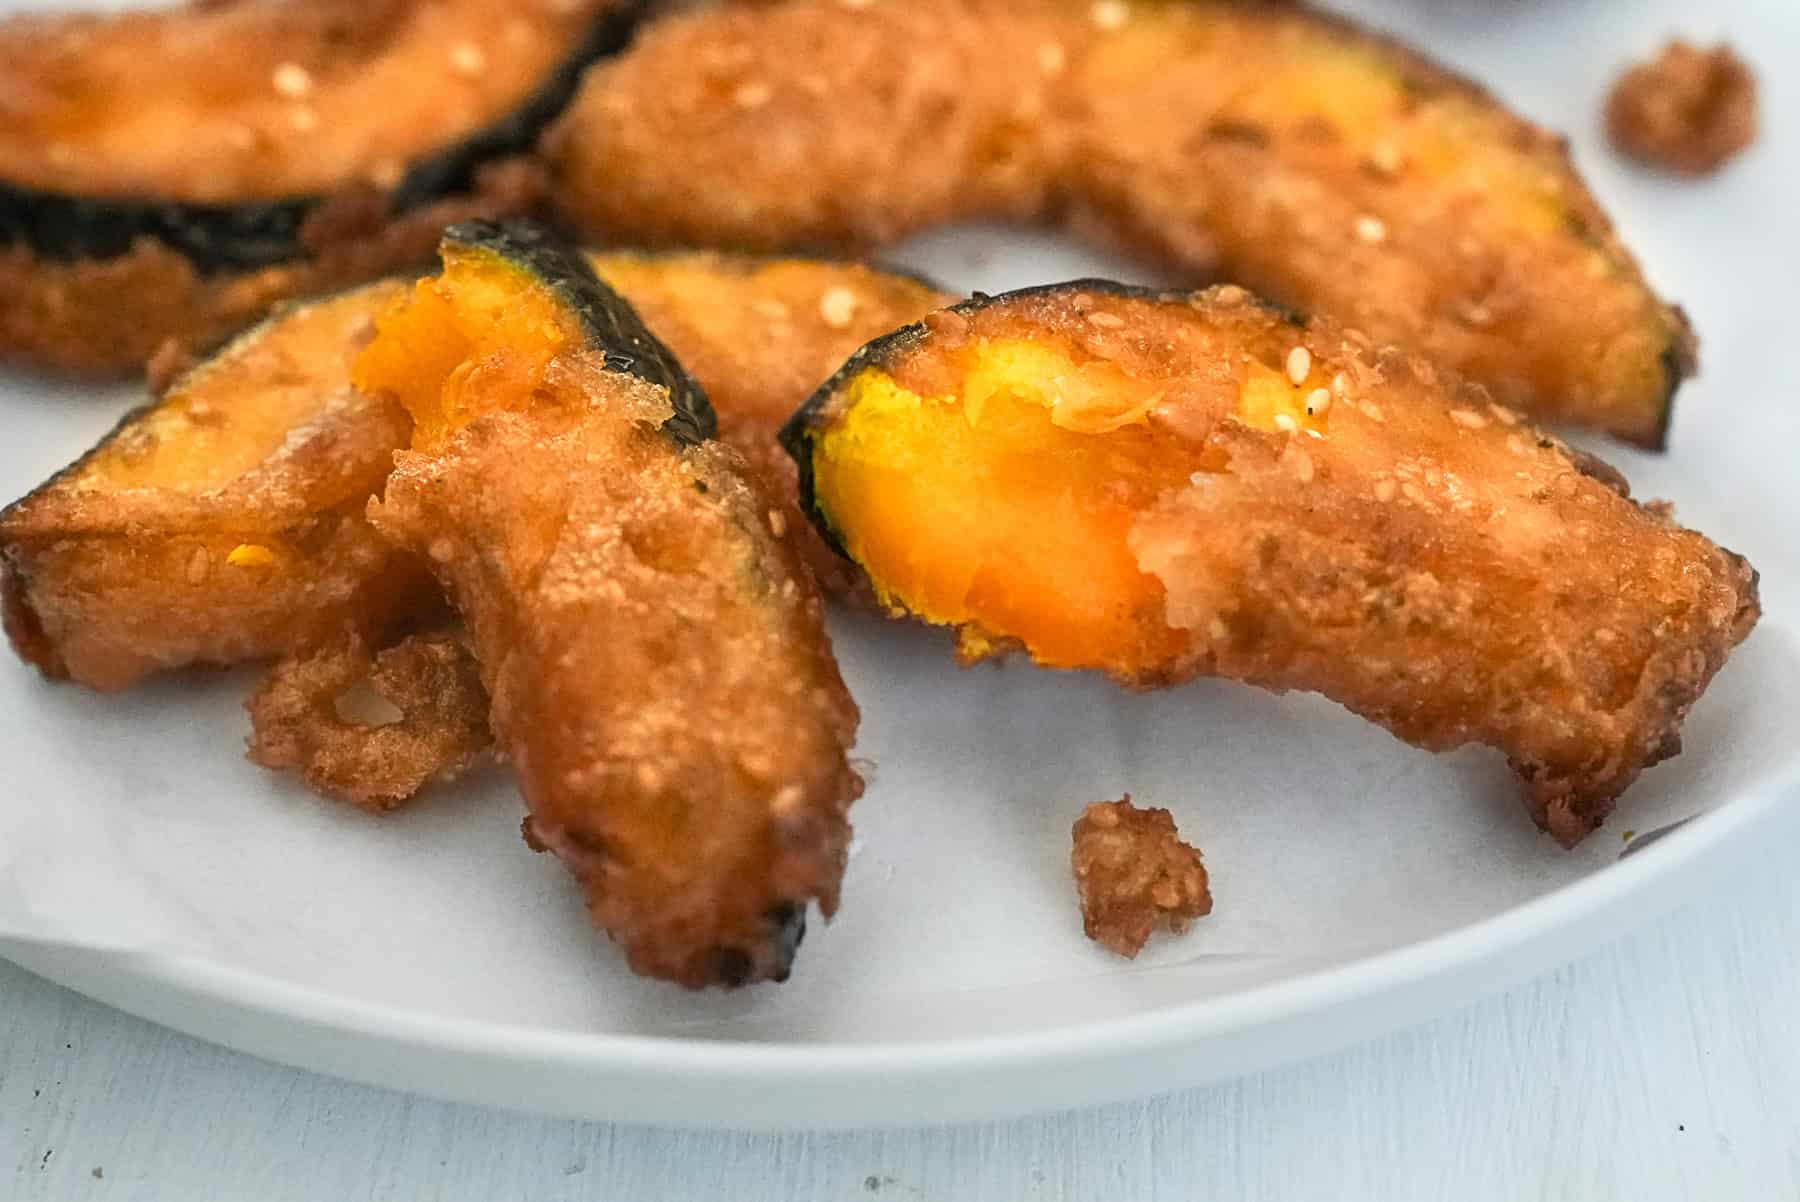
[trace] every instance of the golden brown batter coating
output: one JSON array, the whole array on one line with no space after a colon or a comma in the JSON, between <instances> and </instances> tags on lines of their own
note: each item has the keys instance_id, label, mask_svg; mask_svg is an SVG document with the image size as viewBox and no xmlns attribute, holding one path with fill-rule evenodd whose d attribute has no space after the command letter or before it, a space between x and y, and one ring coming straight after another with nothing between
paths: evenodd
<instances>
[{"instance_id":1,"label":"golden brown batter coating","mask_svg":"<svg viewBox=\"0 0 1800 1202\"><path fill-rule=\"evenodd\" d=\"M467 771L492 744L488 699L480 681L478 667L459 629L411 634L373 654L361 638L351 633L306 655L280 660L246 704L254 723L248 757L265 768L297 772L314 791L378 813L391 810L431 783L451 780ZM366 713L344 712L361 687L378 700Z\"/></svg>"},{"instance_id":2,"label":"golden brown batter coating","mask_svg":"<svg viewBox=\"0 0 1800 1202\"><path fill-rule=\"evenodd\" d=\"M378 492L411 430L405 413L349 393L349 363L403 283L390 282L294 306L180 377L155 406L131 417L88 456L0 517L0 550L19 652L50 674L109 689L125 688L149 671L195 663L225 663L297 652L335 637L348 617L366 616L375 635L385 618L428 603L435 586L367 530L362 502ZM793 464L775 443L778 426L858 345L949 300L921 282L853 264L698 253L645 255L618 252L592 257L600 274L638 308L717 401L722 438L746 457L790 538L830 591L851 597L859 578L821 541L797 508ZM245 543L277 554L227 561Z\"/></svg>"},{"instance_id":3,"label":"golden brown batter coating","mask_svg":"<svg viewBox=\"0 0 1800 1202\"><path fill-rule=\"evenodd\" d=\"M695 987L785 978L808 898L834 913L849 835L845 812L862 787L846 757L858 715L825 644L821 608L787 546L767 532L766 506L742 478L736 457L713 444L677 459L632 417L653 421L667 406L649 386L584 373L559 385L592 401L593 415L501 413L474 423L436 455L404 455L373 518L384 533L430 560L467 623L491 698L493 727L515 767L531 810L530 835L564 862L584 887L595 922L621 944L634 971Z\"/></svg>"},{"instance_id":4,"label":"golden brown batter coating","mask_svg":"<svg viewBox=\"0 0 1800 1202\"><path fill-rule=\"evenodd\" d=\"M854 264L695 252L654 255L617 252L590 257L601 278L627 298L707 391L720 412L720 438L744 456L764 494L776 502L769 523L795 545L825 592L866 604L866 587L855 569L827 546L797 507L794 463L776 443L776 432L800 401L863 343L952 299L919 281ZM463 770L473 746L465 739L407 738L400 771L368 771L360 765L379 763L402 736L383 726L366 731L320 708L353 682L339 648L327 648L321 665L306 657L281 663L252 706L252 758L271 768L291 768L305 763L300 741L323 748L313 756L329 764L306 772L308 783L327 795L359 800L350 790L377 788L381 809L395 807L435 780ZM457 673L435 682L436 697L390 701L428 725L433 703L456 717L437 726L485 732L488 701L477 676ZM291 715L313 702L297 734ZM289 687L290 680L312 685L311 693ZM282 697L280 707L260 698ZM331 774L339 762L352 769Z\"/></svg>"},{"instance_id":5,"label":"golden brown batter coating","mask_svg":"<svg viewBox=\"0 0 1800 1202\"><path fill-rule=\"evenodd\" d=\"M1129 685L1152 688L1204 674L1322 693L1417 745L1438 750L1478 741L1502 749L1524 781L1533 817L1567 845L1590 833L1642 769L1678 751L1681 720L1758 616L1755 574L1742 559L1629 498L1617 473L1537 432L1477 387L1320 318L1303 324L1230 287L1197 294L1154 294L1089 281L967 302L864 349L799 415L789 433L820 516L888 602L962 630L964 653L977 657L1017 641L1049 666L1102 668Z\"/></svg>"},{"instance_id":6,"label":"golden brown batter coating","mask_svg":"<svg viewBox=\"0 0 1800 1202\"><path fill-rule=\"evenodd\" d=\"M583 65L622 44L642 5L635 0L199 0L147 12L30 14L0 20L0 358L88 374L134 372L167 337L207 347L253 321L276 300L333 290L427 262L437 234L456 220L536 212L543 198L541 174L521 155L564 104Z\"/></svg>"},{"instance_id":7,"label":"golden brown batter coating","mask_svg":"<svg viewBox=\"0 0 1800 1202\"><path fill-rule=\"evenodd\" d=\"M787 540L770 531L770 509L729 447L685 432L703 427L703 397L631 374L610 355L629 353L637 371L667 363L619 300L560 261L511 259L521 235L461 229L446 244L446 271L386 318L355 372L363 387L394 392L416 418L414 450L402 454L370 519L381 533L428 560L466 624L491 699L495 737L515 767L529 808L528 837L557 854L583 885L594 921L621 944L634 971L695 987L785 978L810 900L834 912L850 831L845 812L862 787L846 756L858 719L823 632L822 606Z\"/></svg>"},{"instance_id":8,"label":"golden brown batter coating","mask_svg":"<svg viewBox=\"0 0 1800 1202\"><path fill-rule=\"evenodd\" d=\"M635 242L713 244L764 251L817 245L858 248L887 242L924 227L964 217L1032 218L1048 205L1056 156L1043 144L1056 76L1040 64L1040 48L1076 42L1080 23L1046 7L1013 0L944 0L856 5L804 2L707 9L669 17L649 28L611 70L590 72L581 94L547 140L560 206L588 232Z\"/></svg>"},{"instance_id":9,"label":"golden brown batter coating","mask_svg":"<svg viewBox=\"0 0 1800 1202\"><path fill-rule=\"evenodd\" d=\"M107 198L142 196L177 202L217 204L328 194L355 183L391 190L411 165L509 117L571 56L613 0L435 0L203 0L144 12L23 14L0 21L0 180L54 194Z\"/></svg>"},{"instance_id":10,"label":"golden brown batter coating","mask_svg":"<svg viewBox=\"0 0 1800 1202\"><path fill-rule=\"evenodd\" d=\"M801 402L865 342L920 318L955 299L918 279L852 263L697 252L642 254L615 252L592 256L600 277L624 296L707 392L718 414L720 439L742 454L764 494L774 500L806 564L826 593L842 599L862 599L860 576L821 540L798 508L794 463L779 447L776 433Z\"/></svg>"},{"instance_id":11,"label":"golden brown batter coating","mask_svg":"<svg viewBox=\"0 0 1800 1202\"><path fill-rule=\"evenodd\" d=\"M1192 921L1211 913L1213 903L1200 851L1180 839L1172 815L1165 809L1136 807L1128 794L1116 802L1093 802L1073 825L1071 863L1087 936L1125 958L1135 958L1159 925L1175 935L1184 933Z\"/></svg>"},{"instance_id":12,"label":"golden brown batter coating","mask_svg":"<svg viewBox=\"0 0 1800 1202\"><path fill-rule=\"evenodd\" d=\"M1591 425L1644 445L1661 445L1673 389L1693 367L1693 339L1679 313L1657 299L1571 166L1560 140L1511 115L1478 89L1396 46L1299 6L1211 0L1175 4L1059 3L1054 0L788 0L776 4L703 10L658 22L625 55L591 69L582 94L546 142L560 208L587 233L614 239L755 247L876 245L949 219L1064 219L1194 272L1252 286L1307 312L1322 312L1454 368L1541 418Z\"/></svg>"},{"instance_id":13,"label":"golden brown batter coating","mask_svg":"<svg viewBox=\"0 0 1800 1202\"><path fill-rule=\"evenodd\" d=\"M411 421L396 405L357 394L348 384L351 355L372 330L370 315L404 289L389 283L312 304L252 331L127 418L91 452L0 515L0 548L15 648L48 675L111 691L128 687L150 672L194 664L223 665L282 654L333 637L349 625L371 630L430 601L434 588L425 572L370 531L362 510L390 469L393 450L406 441Z\"/></svg>"},{"instance_id":14,"label":"golden brown batter coating","mask_svg":"<svg viewBox=\"0 0 1800 1202\"><path fill-rule=\"evenodd\" d=\"M1634 159L1697 178L1714 173L1756 141L1758 121L1756 80L1748 65L1724 44L1705 50L1679 39L1669 42L1654 60L1633 65L1617 80L1604 108L1608 135L1614 147Z\"/></svg>"}]
</instances>

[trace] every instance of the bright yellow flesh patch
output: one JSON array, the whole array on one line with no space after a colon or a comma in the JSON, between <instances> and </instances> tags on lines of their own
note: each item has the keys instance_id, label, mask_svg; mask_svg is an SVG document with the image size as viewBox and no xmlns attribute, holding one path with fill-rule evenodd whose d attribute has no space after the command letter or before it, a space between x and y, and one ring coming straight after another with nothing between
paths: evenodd
<instances>
[{"instance_id":1,"label":"bright yellow flesh patch","mask_svg":"<svg viewBox=\"0 0 1800 1202\"><path fill-rule=\"evenodd\" d=\"M821 506L853 557L865 567L882 599L935 623L966 627L965 646L979 650L984 637L1021 639L1038 662L1055 667L1098 667L1125 673L1149 670L1180 652L1187 638L1164 623L1161 586L1138 569L1125 539L1134 517L1166 489L1185 483L1198 461L1198 448L1151 427L1144 419L1161 393L1100 360L1079 364L1058 349L1022 340L984 344L964 364L962 396L921 397L876 368L849 383L843 417L814 444L815 485Z\"/></svg>"},{"instance_id":2,"label":"bright yellow flesh patch","mask_svg":"<svg viewBox=\"0 0 1800 1202\"><path fill-rule=\"evenodd\" d=\"M455 245L445 248L443 273L420 282L410 294L395 302L377 321L377 338L359 355L351 375L356 386L370 393L385 391L395 396L414 418L413 446L429 450L477 415L522 404L551 359L580 345L580 325L557 297L522 269L485 250Z\"/></svg>"},{"instance_id":3,"label":"bright yellow flesh patch","mask_svg":"<svg viewBox=\"0 0 1800 1202\"><path fill-rule=\"evenodd\" d=\"M961 400L965 419L972 426L980 426L989 401L997 397L1032 401L1048 410L1051 425L1079 434L1101 434L1142 422L1163 394L1160 390L1143 388L1108 363L1099 360L1077 364L1061 352L1038 343L1023 341L990 343L983 348L964 378Z\"/></svg>"},{"instance_id":4,"label":"bright yellow flesh patch","mask_svg":"<svg viewBox=\"0 0 1800 1202\"><path fill-rule=\"evenodd\" d=\"M227 555L226 561L229 566L248 568L266 568L275 566L278 560L276 553L269 547L261 544L245 543L234 547Z\"/></svg>"},{"instance_id":5,"label":"bright yellow flesh patch","mask_svg":"<svg viewBox=\"0 0 1800 1202\"><path fill-rule=\"evenodd\" d=\"M1233 416L1243 424L1264 431L1326 430L1329 422L1330 392L1318 401L1312 400L1319 390L1311 381L1295 385L1288 376L1255 362L1247 364Z\"/></svg>"}]
</instances>

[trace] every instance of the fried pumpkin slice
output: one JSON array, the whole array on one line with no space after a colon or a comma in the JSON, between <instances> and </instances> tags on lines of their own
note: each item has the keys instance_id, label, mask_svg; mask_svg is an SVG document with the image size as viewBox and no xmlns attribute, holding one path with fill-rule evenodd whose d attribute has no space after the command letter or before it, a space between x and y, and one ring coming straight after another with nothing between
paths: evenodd
<instances>
[{"instance_id":1,"label":"fried pumpkin slice","mask_svg":"<svg viewBox=\"0 0 1800 1202\"><path fill-rule=\"evenodd\" d=\"M785 0L767 5L712 8L658 22L624 55L596 66L546 143L558 205L588 234L629 241L703 242L763 249L792 246L870 247L945 221L979 218L1060 220L1193 273L1246 285L1305 312L1319 312L1455 369L1539 419L1589 426L1645 446L1663 445L1674 390L1694 366L1694 340L1679 311L1658 299L1571 164L1562 140L1510 113L1483 90L1396 44L1299 5L1223 0L1089 4L1048 0Z\"/></svg>"},{"instance_id":2,"label":"fried pumpkin slice","mask_svg":"<svg viewBox=\"0 0 1800 1202\"><path fill-rule=\"evenodd\" d=\"M365 396L349 386L353 351L373 332L372 315L406 290L403 283L385 283L281 312L179 379L154 403L131 414L88 454L0 515L0 583L13 647L46 674L110 691L129 687L149 672L191 665L223 665L273 656L334 637L348 625L371 633L392 617L429 602L434 587L421 567L372 533L363 512L410 432L410 417L391 401Z\"/></svg>"},{"instance_id":3,"label":"fried pumpkin slice","mask_svg":"<svg viewBox=\"0 0 1800 1202\"><path fill-rule=\"evenodd\" d=\"M543 199L541 177L524 158L539 132L565 106L585 65L623 46L644 5L638 0L503 3L488 0L198 0L153 12L23 14L0 24L0 357L71 370L119 373L138 368L165 337L208 345L248 324L277 299L342 287L427 261L444 223L472 216L537 211Z\"/></svg>"},{"instance_id":4,"label":"fried pumpkin slice","mask_svg":"<svg viewBox=\"0 0 1800 1202\"><path fill-rule=\"evenodd\" d=\"M359 356L352 377L366 394L395 398L414 418L412 449L401 454L370 519L383 535L428 560L464 623L487 690L496 742L515 767L529 810L528 839L558 856L582 884L594 922L621 944L634 971L694 987L786 978L810 900L834 912L850 833L846 810L862 786L847 757L858 719L823 630L821 602L736 453L717 441L708 399L623 299L535 226L475 223L446 232L443 271L379 318L377 336Z\"/></svg>"},{"instance_id":5,"label":"fried pumpkin slice","mask_svg":"<svg viewBox=\"0 0 1800 1202\"><path fill-rule=\"evenodd\" d=\"M720 438L744 457L763 492L778 504L776 522L792 527L804 560L828 595L859 598L860 577L821 541L798 509L795 464L779 447L777 433L799 404L864 343L952 302L952 297L927 281L901 273L848 262L690 251L661 254L612 252L591 256L601 279L623 296L707 392L717 413Z\"/></svg>"},{"instance_id":6,"label":"fried pumpkin slice","mask_svg":"<svg viewBox=\"0 0 1800 1202\"><path fill-rule=\"evenodd\" d=\"M106 689L123 689L153 670L299 653L334 638L350 618L379 646L382 622L417 608L425 577L367 531L362 504L379 490L412 428L408 414L349 389L349 363L373 330L373 318L408 286L386 281L334 297L291 304L178 380L155 403L130 415L90 454L0 515L0 577L16 649L50 675ZM722 438L743 454L772 502L774 516L830 591L848 595L857 578L820 540L797 510L794 465L775 443L780 422L859 345L948 302L949 296L918 280L854 264L693 252L657 255L616 252L592 257L593 264L691 368L718 405Z\"/></svg>"},{"instance_id":7,"label":"fried pumpkin slice","mask_svg":"<svg viewBox=\"0 0 1800 1202\"><path fill-rule=\"evenodd\" d=\"M1523 781L1533 817L1566 845L1590 833L1644 768L1678 751L1683 717L1758 617L1756 575L1742 559L1631 499L1618 473L1540 433L1481 389L1319 317L1306 322L1234 288L1160 294L1090 280L964 302L868 346L816 395L785 432L811 512L892 607L960 630L962 655L972 660L1019 646L1046 667L1100 669L1131 688L1154 688L1205 675L1321 693L1420 747L1443 750L1474 741L1501 749Z\"/></svg>"}]
</instances>

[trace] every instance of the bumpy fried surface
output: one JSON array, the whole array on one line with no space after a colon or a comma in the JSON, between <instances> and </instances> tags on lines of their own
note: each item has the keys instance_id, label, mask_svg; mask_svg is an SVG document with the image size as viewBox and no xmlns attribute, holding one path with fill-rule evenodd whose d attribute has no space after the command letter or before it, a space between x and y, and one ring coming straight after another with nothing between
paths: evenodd
<instances>
[{"instance_id":1,"label":"bumpy fried surface","mask_svg":"<svg viewBox=\"0 0 1800 1202\"><path fill-rule=\"evenodd\" d=\"M529 838L556 853L582 884L595 922L622 945L633 970L693 987L785 978L811 898L830 916L836 906L850 830L845 813L862 786L846 757L858 719L823 632L821 605L787 540L770 532L768 509L731 449L710 441L682 449L660 428L672 413L669 390L606 367L590 352L566 348L541 366L483 344L478 369L452 371L441 410L428 381L394 378L395 391L421 407L420 430L445 431L435 445L402 454L370 519L383 534L428 559L467 626L489 695L497 741L514 764L530 811ZM357 378L376 388L394 364L383 344L423 347L450 336L402 317L387 319ZM446 431L443 414L474 415Z\"/></svg>"},{"instance_id":2,"label":"bumpy fried surface","mask_svg":"<svg viewBox=\"0 0 1800 1202\"><path fill-rule=\"evenodd\" d=\"M1504 750L1525 783L1533 817L1567 845L1590 833L1643 768L1678 751L1681 720L1758 616L1755 574L1742 559L1629 498L1617 472L1533 430L1482 390L1321 318L1302 323L1233 288L1160 296L1088 281L967 302L865 349L807 407L790 432L822 521L869 574L882 599L964 632L964 652L975 657L1018 642L1051 666L1100 668L1139 688L1208 675L1320 692L1424 748L1483 742Z\"/></svg>"},{"instance_id":3,"label":"bumpy fried surface","mask_svg":"<svg viewBox=\"0 0 1800 1202\"><path fill-rule=\"evenodd\" d=\"M301 236L310 257L245 273L201 274L184 255L152 239L139 239L128 253L113 259L64 262L41 257L22 244L0 247L0 358L90 376L117 376L137 371L169 338L199 349L212 346L286 299L329 292L428 262L442 228L457 221L534 213L542 204L545 188L543 173L533 162L517 159L484 167L470 193L396 214L378 189L359 185L336 194L308 217Z\"/></svg>"},{"instance_id":4,"label":"bumpy fried surface","mask_svg":"<svg viewBox=\"0 0 1800 1202\"><path fill-rule=\"evenodd\" d=\"M661 255L609 253L592 258L598 274L630 302L653 332L668 345L711 398L719 418L719 437L743 456L764 493L778 504L778 523L791 528L806 564L826 592L842 598L860 598L861 577L820 539L797 507L794 463L777 444L777 431L801 402L862 344L951 302L951 297L918 280L852 263L692 252Z\"/></svg>"},{"instance_id":5,"label":"bumpy fried surface","mask_svg":"<svg viewBox=\"0 0 1800 1202\"><path fill-rule=\"evenodd\" d=\"M491 744L487 700L475 661L457 629L410 635L372 655L362 639L351 633L306 655L281 660L246 704L255 728L249 743L249 758L266 768L298 772L312 790L374 812L388 812L430 783L449 780L465 772ZM360 685L393 710L392 715L344 713Z\"/></svg>"},{"instance_id":6,"label":"bumpy fried surface","mask_svg":"<svg viewBox=\"0 0 1800 1202\"><path fill-rule=\"evenodd\" d=\"M846 599L866 600L866 587L856 569L828 547L797 507L794 463L776 443L776 432L800 401L863 342L917 318L951 298L923 283L854 264L798 259L769 259L702 252L654 255L617 252L591 257L599 276L626 297L701 383L719 410L721 439L745 456L755 479L772 503L769 525L794 543L823 590ZM365 736L322 709L296 736L289 716L301 708L290 701L281 706L254 702L252 757L270 768L298 767L305 761L289 748L306 738L340 761L374 763L385 745L403 737L385 726ZM334 784L321 770L306 773L309 782L330 796L350 797L351 782L377 781L382 809L396 806L436 779L462 771L471 746L463 739L407 738L405 772L338 773ZM444 726L475 730L462 716L478 717L485 734L488 700L476 676L455 673L438 682L448 692L438 701L452 717ZM341 692L338 652L328 650L326 664L292 660L278 667L264 694L283 688L285 680L325 679ZM436 748L443 759L433 766L424 756ZM390 697L410 715L418 706Z\"/></svg>"},{"instance_id":7,"label":"bumpy fried surface","mask_svg":"<svg viewBox=\"0 0 1800 1202\"><path fill-rule=\"evenodd\" d=\"M524 158L498 159L528 141L581 60L605 48L637 14L621 0L516 3L470 0L202 0L153 12L26 14L0 24L0 358L89 374L136 371L166 337L208 347L252 321L277 300L337 289L428 261L437 234L453 221L533 212L544 197L541 174ZM257 270L219 250L272 220L281 205L280 246L256 252L247 262L280 264ZM155 235L122 245L131 229L162 230L200 255L207 272ZM303 205L310 205L293 254L287 226ZM468 168L486 159L489 167L470 182ZM122 218L132 208L162 215Z\"/></svg>"},{"instance_id":8,"label":"bumpy fried surface","mask_svg":"<svg viewBox=\"0 0 1800 1202\"><path fill-rule=\"evenodd\" d=\"M471 424L437 455L404 454L373 517L383 533L428 556L469 627L493 704L493 725L518 770L535 839L558 855L583 883L596 922L622 944L634 970L694 987L784 977L808 897L833 913L849 834L844 811L861 786L845 757L857 716L825 645L818 599L804 586L790 550L766 529L766 506L742 478L735 456L712 444L677 458L644 422L655 421L666 400L621 376L584 374L558 382L562 405L592 404L591 411L499 413Z\"/></svg>"},{"instance_id":9,"label":"bumpy fried surface","mask_svg":"<svg viewBox=\"0 0 1800 1202\"><path fill-rule=\"evenodd\" d=\"M1172 815L1164 808L1136 808L1128 794L1117 802L1093 802L1073 825L1071 862L1087 936L1125 958L1135 958L1158 925L1179 936L1193 920L1211 913L1212 899L1200 851L1180 839Z\"/></svg>"},{"instance_id":10,"label":"bumpy fried surface","mask_svg":"<svg viewBox=\"0 0 1800 1202\"><path fill-rule=\"evenodd\" d=\"M404 289L390 283L314 304L248 334L125 420L89 454L0 515L0 547L14 646L47 674L107 690L126 688L151 671L194 664L221 665L287 653L333 637L348 625L371 630L428 602L434 590L424 570L370 531L362 510L389 471L394 448L406 442L411 422L398 405L357 394L348 383L350 357L373 330L369 315Z\"/></svg>"},{"instance_id":11,"label":"bumpy fried surface","mask_svg":"<svg viewBox=\"0 0 1800 1202\"><path fill-rule=\"evenodd\" d=\"M349 361L373 330L373 317L405 287L391 281L283 312L175 383L158 403L133 415L88 456L0 516L0 551L9 566L0 576L19 653L54 675L109 689L124 688L149 671L193 663L225 663L301 651L358 617L369 632L434 592L420 567L408 567L366 528L362 501L378 492L412 425L404 411L350 392ZM773 516L830 592L852 597L860 578L821 541L797 509L793 465L775 443L779 425L856 347L950 299L921 282L852 264L702 253L661 255L609 254L592 258L600 274L636 305L716 400L723 439L743 453L772 503ZM275 558L226 562L232 551L247 544L271 548Z\"/></svg>"},{"instance_id":12,"label":"bumpy fried surface","mask_svg":"<svg viewBox=\"0 0 1800 1202\"><path fill-rule=\"evenodd\" d=\"M489 0L206 0L147 12L27 14L0 21L0 69L7 119L0 127L0 180L56 195L140 198L219 205L329 194L357 182L392 190L406 168L513 115L575 52L610 0L496 3Z\"/></svg>"},{"instance_id":13,"label":"bumpy fried surface","mask_svg":"<svg viewBox=\"0 0 1800 1202\"><path fill-rule=\"evenodd\" d=\"M1647 445L1661 445L1673 388L1693 366L1693 340L1679 312L1659 302L1570 164L1560 140L1512 116L1479 89L1395 46L1300 6L1204 0L1188 3L1059 3L1054 0L790 0L676 16L651 27L627 54L591 69L582 93L546 142L560 208L587 232L616 239L756 247L874 245L953 218L1059 219L1194 271L1247 285L1308 312L1321 312L1467 373L1500 399L1550 419L1586 424Z\"/></svg>"},{"instance_id":14,"label":"bumpy fried surface","mask_svg":"<svg viewBox=\"0 0 1800 1202\"><path fill-rule=\"evenodd\" d=\"M1608 135L1615 148L1635 159L1690 176L1704 176L1717 171L1757 139L1757 81L1746 63L1724 44L1705 51L1679 39L1669 42L1654 60L1633 65L1617 80L1608 98L1605 113Z\"/></svg>"},{"instance_id":15,"label":"bumpy fried surface","mask_svg":"<svg viewBox=\"0 0 1800 1202\"><path fill-rule=\"evenodd\" d=\"M1041 142L1057 75L1039 64L1042 47L1085 43L1080 23L1053 8L1010 0L925 0L913 3L787 3L706 9L665 19L649 30L608 71L591 71L574 104L546 141L562 208L590 231L633 241L720 245L767 250L810 244L857 247L890 241L919 228L966 216L1029 218L1046 207L1054 155ZM603 183L608 169L618 176L613 190Z\"/></svg>"}]
</instances>

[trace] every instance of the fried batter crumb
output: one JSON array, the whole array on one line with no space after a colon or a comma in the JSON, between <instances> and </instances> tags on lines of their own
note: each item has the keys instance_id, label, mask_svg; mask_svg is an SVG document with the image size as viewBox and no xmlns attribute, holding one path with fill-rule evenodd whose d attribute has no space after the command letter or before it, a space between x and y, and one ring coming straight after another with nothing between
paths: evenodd
<instances>
[{"instance_id":1,"label":"fried batter crumb","mask_svg":"<svg viewBox=\"0 0 1800 1202\"><path fill-rule=\"evenodd\" d=\"M373 655L356 636L347 636L333 645L279 661L247 704L253 722L248 757L265 768L298 772L314 791L376 813L393 810L432 782L448 781L466 772L491 745L487 698L477 667L459 632L441 631L410 635Z\"/></svg>"},{"instance_id":2,"label":"fried batter crumb","mask_svg":"<svg viewBox=\"0 0 1800 1202\"><path fill-rule=\"evenodd\" d=\"M1128 793L1120 801L1091 803L1073 826L1072 866L1087 936L1125 958L1135 958L1159 924L1174 934L1183 934L1192 920L1211 913L1212 901L1200 851L1180 839L1168 809L1135 807Z\"/></svg>"},{"instance_id":3,"label":"fried batter crumb","mask_svg":"<svg viewBox=\"0 0 1800 1202\"><path fill-rule=\"evenodd\" d=\"M1749 66L1723 43L1706 51L1680 39L1670 41L1654 60L1634 64L1619 77L1608 98L1605 115L1609 138L1615 148L1631 158L1694 177L1712 174L1753 143L1757 134L1757 84Z\"/></svg>"},{"instance_id":4,"label":"fried batter crumb","mask_svg":"<svg viewBox=\"0 0 1800 1202\"><path fill-rule=\"evenodd\" d=\"M173 385L197 366L200 360L192 348L179 338L171 337L163 340L145 366L146 387L151 397L161 397Z\"/></svg>"}]
</instances>

